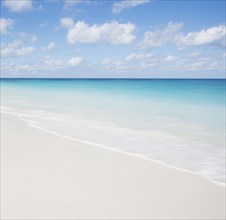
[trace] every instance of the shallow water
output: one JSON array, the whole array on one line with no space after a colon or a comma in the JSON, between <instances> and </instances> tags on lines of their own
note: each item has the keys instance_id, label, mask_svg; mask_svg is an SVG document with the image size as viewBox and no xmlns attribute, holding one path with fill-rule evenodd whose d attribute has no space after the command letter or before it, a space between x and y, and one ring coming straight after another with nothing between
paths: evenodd
<instances>
[{"instance_id":1,"label":"shallow water","mask_svg":"<svg viewBox=\"0 0 226 220\"><path fill-rule=\"evenodd\" d=\"M16 114L25 120L41 128L57 132L59 134L103 145L126 152L133 153L148 158L161 161L167 164L196 172L214 181L225 182L225 80L195 80L191 79L187 80L141 80L79 79L1 79L1 99L2 111Z\"/></svg>"}]
</instances>

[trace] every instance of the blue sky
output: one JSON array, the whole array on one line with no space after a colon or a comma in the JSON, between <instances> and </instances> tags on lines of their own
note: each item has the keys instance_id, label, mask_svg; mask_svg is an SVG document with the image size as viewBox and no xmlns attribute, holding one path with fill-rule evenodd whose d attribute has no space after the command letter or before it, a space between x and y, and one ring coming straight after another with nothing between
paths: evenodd
<instances>
[{"instance_id":1,"label":"blue sky","mask_svg":"<svg viewBox=\"0 0 226 220\"><path fill-rule=\"evenodd\" d=\"M225 77L225 61L226 57L225 48L226 29L225 24L225 1L185 1L139 0L96 1L92 0L47 0L43 1L37 0L1 0L1 77L68 77L72 78L77 77L81 78L90 77L117 78L121 77L156 78L220 78Z\"/></svg>"}]
</instances>

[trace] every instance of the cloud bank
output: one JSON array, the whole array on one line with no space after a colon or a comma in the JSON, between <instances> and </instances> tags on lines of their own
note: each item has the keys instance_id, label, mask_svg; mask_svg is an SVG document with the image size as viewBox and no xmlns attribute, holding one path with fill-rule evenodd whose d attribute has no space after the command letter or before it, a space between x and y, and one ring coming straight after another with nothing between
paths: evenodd
<instances>
[{"instance_id":1,"label":"cloud bank","mask_svg":"<svg viewBox=\"0 0 226 220\"><path fill-rule=\"evenodd\" d=\"M144 33L144 37L143 41L139 45L141 49L150 49L155 47L159 47L163 46L167 44L173 44L179 47L200 46L212 46L224 48L226 44L225 42L226 36L226 26L224 25L220 25L206 29L204 29L198 32L190 32L186 34L182 33L181 30L183 27L183 23L177 23L169 22L167 25L159 29L151 31L147 31Z\"/></svg>"}]
</instances>

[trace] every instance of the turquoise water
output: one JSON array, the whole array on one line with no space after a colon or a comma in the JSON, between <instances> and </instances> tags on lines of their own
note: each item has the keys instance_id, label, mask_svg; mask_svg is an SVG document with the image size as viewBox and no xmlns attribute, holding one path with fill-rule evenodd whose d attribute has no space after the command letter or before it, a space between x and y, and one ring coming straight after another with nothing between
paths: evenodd
<instances>
[{"instance_id":1,"label":"turquoise water","mask_svg":"<svg viewBox=\"0 0 226 220\"><path fill-rule=\"evenodd\" d=\"M59 134L102 145L122 151L135 154L143 157L160 161L173 166L196 172L211 180L225 183L225 80L221 79L211 80L191 79L187 80L173 79L169 80L125 79L55 79L1 79L1 101L2 111L17 115L31 124L47 130L53 131Z\"/></svg>"}]
</instances>

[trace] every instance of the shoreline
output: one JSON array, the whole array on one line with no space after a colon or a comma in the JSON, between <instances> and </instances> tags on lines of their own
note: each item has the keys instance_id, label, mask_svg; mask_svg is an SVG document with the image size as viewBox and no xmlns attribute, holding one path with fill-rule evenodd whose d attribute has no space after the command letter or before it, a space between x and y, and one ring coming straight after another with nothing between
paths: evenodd
<instances>
[{"instance_id":1,"label":"shoreline","mask_svg":"<svg viewBox=\"0 0 226 220\"><path fill-rule=\"evenodd\" d=\"M48 130L32 124L32 121L27 120L23 119L20 115L16 113L12 113L4 111L1 110L0 114L12 115L16 117L23 122L28 126L48 133L56 136L57 137L66 138L64 139L72 140L80 142L84 144L92 145L99 148L104 149L111 151L116 152L134 157L144 160L147 160L151 162L157 163L166 167L184 172L186 172L192 174L197 175L205 179L210 182L223 187L226 187L226 182L222 182L216 181L209 179L205 176L198 172L183 168L168 164L160 160L156 160L145 156L146 155L141 155L124 151L111 147L105 145L92 142L84 140L78 138L74 138L66 135L62 135L54 131Z\"/></svg>"},{"instance_id":2,"label":"shoreline","mask_svg":"<svg viewBox=\"0 0 226 220\"><path fill-rule=\"evenodd\" d=\"M198 175L170 168L154 161L146 160L123 153L115 152L105 148L95 147L73 140L66 139L27 125L16 117L8 114L1 114L2 136L1 142L2 158L2 211L1 218L6 219L82 219L86 218L109 219L125 218L134 219L225 219L225 188L211 182Z\"/></svg>"}]
</instances>

